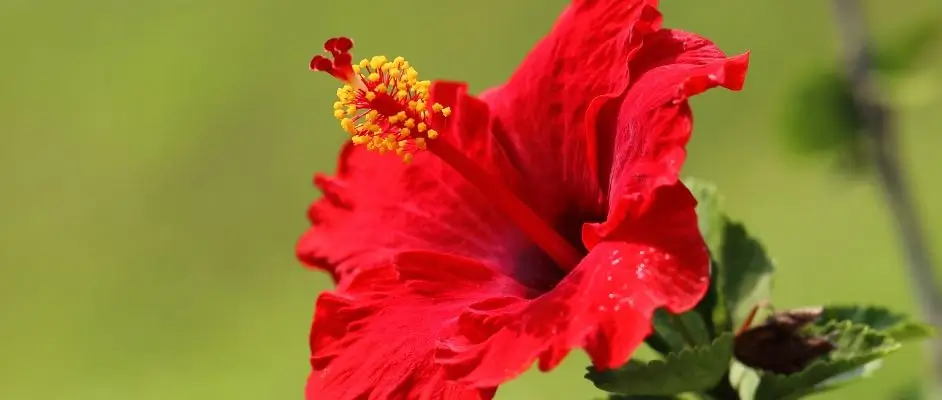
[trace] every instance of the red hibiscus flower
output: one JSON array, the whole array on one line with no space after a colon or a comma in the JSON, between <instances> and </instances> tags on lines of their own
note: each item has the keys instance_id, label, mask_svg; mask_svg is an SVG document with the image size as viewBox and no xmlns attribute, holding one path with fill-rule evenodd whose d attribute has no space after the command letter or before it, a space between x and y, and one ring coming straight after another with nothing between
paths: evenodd
<instances>
[{"instance_id":1,"label":"red hibiscus flower","mask_svg":"<svg viewBox=\"0 0 942 400\"><path fill-rule=\"evenodd\" d=\"M622 365L650 332L652 312L661 306L676 314L694 307L708 287L709 257L696 224L695 200L678 179L693 124L687 98L716 86L741 89L749 56L727 57L703 36L662 28L656 0L575 0L505 84L474 98L462 83L418 81L416 70L401 58L376 57L351 65L352 40L337 37L324 44L331 57L315 56L310 68L329 73L347 84L339 90L334 113L353 140L342 151L336 176L316 175L315 183L325 195L308 210L312 226L298 242L297 253L304 263L331 272L339 287L319 297L310 339L312 369L306 389L306 399L491 399L498 385L522 373L537 359L541 370L553 369L572 348L584 348L600 370Z\"/></svg>"}]
</instances>

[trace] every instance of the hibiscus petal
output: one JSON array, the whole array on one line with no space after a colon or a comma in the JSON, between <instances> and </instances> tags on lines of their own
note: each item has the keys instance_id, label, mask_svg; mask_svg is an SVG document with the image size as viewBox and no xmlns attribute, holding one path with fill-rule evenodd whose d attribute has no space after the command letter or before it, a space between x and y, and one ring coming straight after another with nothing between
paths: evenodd
<instances>
[{"instance_id":1,"label":"hibiscus petal","mask_svg":"<svg viewBox=\"0 0 942 400\"><path fill-rule=\"evenodd\" d=\"M438 362L445 366L450 378L481 387L491 387L507 381L526 370L536 358L544 371L554 368L573 347L584 347L596 367L604 369L614 368L624 363L650 332L652 314L656 308L665 307L676 312L688 309L702 296L708 284L709 255L697 228L693 197L680 182L673 185L660 187L648 196L636 195L629 222L614 229L596 232L590 251L583 261L552 290L532 300L520 297L498 296L471 305L449 332L449 337L440 344L436 355ZM586 229L592 231L599 226L589 224Z\"/></svg>"},{"instance_id":2,"label":"hibiscus petal","mask_svg":"<svg viewBox=\"0 0 942 400\"><path fill-rule=\"evenodd\" d=\"M660 28L661 16L655 8L657 0L582 0L576 1L564 11L548 35L536 45L506 84L488 91L480 96L490 105L495 116L494 133L504 145L512 162L526 173L538 200L551 199L532 205L551 220L571 210L565 207L598 210L598 184L589 169L586 146L585 115L593 98L605 95L617 96L623 93L629 82L628 64L634 52L638 51L643 36Z\"/></svg>"},{"instance_id":3,"label":"hibiscus petal","mask_svg":"<svg viewBox=\"0 0 942 400\"><path fill-rule=\"evenodd\" d=\"M306 400L352 400L356 399L409 400L415 399L472 400L484 400L492 398L495 389L479 389L467 387L461 384L446 382L442 369L433 363L433 350L437 332L442 321L457 314L464 305L436 305L405 300L393 305L391 299L368 302L358 299L324 292L318 302L318 313L311 331L333 331L344 332L339 341L313 348L312 365L313 369L309 376L306 391Z\"/></svg>"},{"instance_id":4,"label":"hibiscus petal","mask_svg":"<svg viewBox=\"0 0 942 400\"><path fill-rule=\"evenodd\" d=\"M306 392L307 400L348 400L356 399L411 400L416 399L439 400L487 400L493 397L496 387L473 387L445 380L444 371L433 360L434 347L441 331L469 305L496 293L525 295L529 290L507 277L475 261L443 254L416 252L396 256L396 267L374 268L357 275L350 280L345 291L324 293L319 298L310 341L312 352L311 363L313 370L309 377ZM444 297L436 296L445 291L455 291L455 295ZM409 283L400 285L396 271Z\"/></svg>"},{"instance_id":5,"label":"hibiscus petal","mask_svg":"<svg viewBox=\"0 0 942 400\"><path fill-rule=\"evenodd\" d=\"M345 276L370 268L387 265L397 252L414 250L442 251L478 259L489 264L511 268L520 265L520 260L534 260L520 276L528 275L537 286L558 271L521 233L488 202L486 196L432 154L418 153L411 164L404 164L398 157L378 154L348 142L342 151L336 176L317 175L315 183L325 195L311 205L308 213L312 226L300 239L296 247L298 257L308 265L330 271L343 289ZM518 186L517 173L503 155L501 147L488 132L490 119L487 105L467 95L465 84L437 82L432 85L432 100L451 107L453 112L438 140L449 140L487 170L502 178L509 187Z\"/></svg>"},{"instance_id":6,"label":"hibiscus petal","mask_svg":"<svg viewBox=\"0 0 942 400\"><path fill-rule=\"evenodd\" d=\"M627 92L616 100L606 100L594 122L590 135L597 138L600 150L597 156L600 183L611 201L631 192L648 190L659 185L672 184L686 158L685 147L690 138L692 129L692 115L687 98L719 85L736 91L742 88L748 63L748 53L728 58L709 40L691 33L674 30L662 30L645 37L642 47L635 55L630 65L633 81Z\"/></svg>"}]
</instances>

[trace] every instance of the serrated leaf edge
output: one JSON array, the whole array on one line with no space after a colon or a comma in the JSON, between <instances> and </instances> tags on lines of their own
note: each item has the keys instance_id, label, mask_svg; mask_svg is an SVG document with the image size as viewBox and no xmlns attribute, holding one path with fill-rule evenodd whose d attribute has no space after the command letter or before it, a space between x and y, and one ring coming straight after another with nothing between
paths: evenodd
<instances>
[{"instance_id":1,"label":"serrated leaf edge","mask_svg":"<svg viewBox=\"0 0 942 400\"><path fill-rule=\"evenodd\" d=\"M878 329L864 321L846 320L829 320L832 321L849 321L856 324L865 325L878 332L888 335L893 339L900 342L904 342L934 337L938 335L937 329L930 325L920 321L903 312L896 311L886 306L870 304L861 305L847 304L830 304L823 307L826 313L830 309L849 309L878 310L901 320L889 328ZM900 332L903 331L909 327L913 327L924 332L924 336L902 337L896 335Z\"/></svg>"},{"instance_id":2,"label":"serrated leaf edge","mask_svg":"<svg viewBox=\"0 0 942 400\"><path fill-rule=\"evenodd\" d=\"M624 371L628 369L655 368L666 368L669 363L691 355L698 356L704 355L719 346L721 341L727 341L729 362L733 359L734 334L727 332L721 335L709 343L693 347L689 347L679 351L667 354L663 359L655 359L643 361L633 360L618 368L606 371L597 371L591 366L587 368L587 373L583 376L592 382L598 388L613 393L619 393L603 387L608 385L596 381L593 376L597 377L602 374L616 374L620 371ZM717 377L717 381L723 378L727 370L723 370Z\"/></svg>"}]
</instances>

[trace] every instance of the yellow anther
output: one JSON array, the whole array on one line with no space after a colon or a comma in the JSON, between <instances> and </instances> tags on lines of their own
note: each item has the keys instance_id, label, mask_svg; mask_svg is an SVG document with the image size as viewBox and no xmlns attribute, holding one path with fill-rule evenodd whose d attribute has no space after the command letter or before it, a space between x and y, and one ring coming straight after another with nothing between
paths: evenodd
<instances>
[{"instance_id":1,"label":"yellow anther","mask_svg":"<svg viewBox=\"0 0 942 400\"><path fill-rule=\"evenodd\" d=\"M339 119L342 129L351 134L354 145L364 145L369 150L380 152L394 152L407 162L412 160L416 152L427 149L428 140L437 138L440 134L431 127L430 114L435 113L447 116L451 110L438 103L429 103L431 82L418 80L418 73L403 57L397 57L391 61L382 55L359 61L353 68L356 75L350 82L337 90L338 101L333 103L334 116Z\"/></svg>"},{"instance_id":2,"label":"yellow anther","mask_svg":"<svg viewBox=\"0 0 942 400\"><path fill-rule=\"evenodd\" d=\"M350 118L345 118L341 120L341 127L346 131L352 134L353 134L357 133L356 128L353 122Z\"/></svg>"},{"instance_id":3,"label":"yellow anther","mask_svg":"<svg viewBox=\"0 0 942 400\"><path fill-rule=\"evenodd\" d=\"M384 56L375 56L370 60L369 64L372 69L377 69L381 68L381 66L387 62L387 58Z\"/></svg>"},{"instance_id":4,"label":"yellow anther","mask_svg":"<svg viewBox=\"0 0 942 400\"><path fill-rule=\"evenodd\" d=\"M404 163L405 162L407 164L411 163L414 157L412 153L405 153L401 155Z\"/></svg>"},{"instance_id":5,"label":"yellow anther","mask_svg":"<svg viewBox=\"0 0 942 400\"><path fill-rule=\"evenodd\" d=\"M360 65L356 64L351 66L355 74L359 74L361 72L362 68Z\"/></svg>"}]
</instances>

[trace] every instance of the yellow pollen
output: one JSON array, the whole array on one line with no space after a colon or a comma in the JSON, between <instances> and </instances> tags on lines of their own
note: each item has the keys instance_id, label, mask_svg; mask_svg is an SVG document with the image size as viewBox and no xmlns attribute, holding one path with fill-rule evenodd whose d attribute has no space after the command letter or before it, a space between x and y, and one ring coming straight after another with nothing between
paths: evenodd
<instances>
[{"instance_id":1,"label":"yellow pollen","mask_svg":"<svg viewBox=\"0 0 942 400\"><path fill-rule=\"evenodd\" d=\"M429 141L439 137L437 130L430 129L432 114L448 117L452 109L437 103L429 103L431 81L418 81L418 73L402 56L390 60L384 56L376 56L362 61L352 67L356 76L354 86L347 84L337 90L338 101L333 103L334 116L338 119L343 130L351 134L351 140L356 145L366 145L366 149L382 153L393 152L399 155L405 163L412 162L415 153L426 149Z\"/></svg>"}]
</instances>

